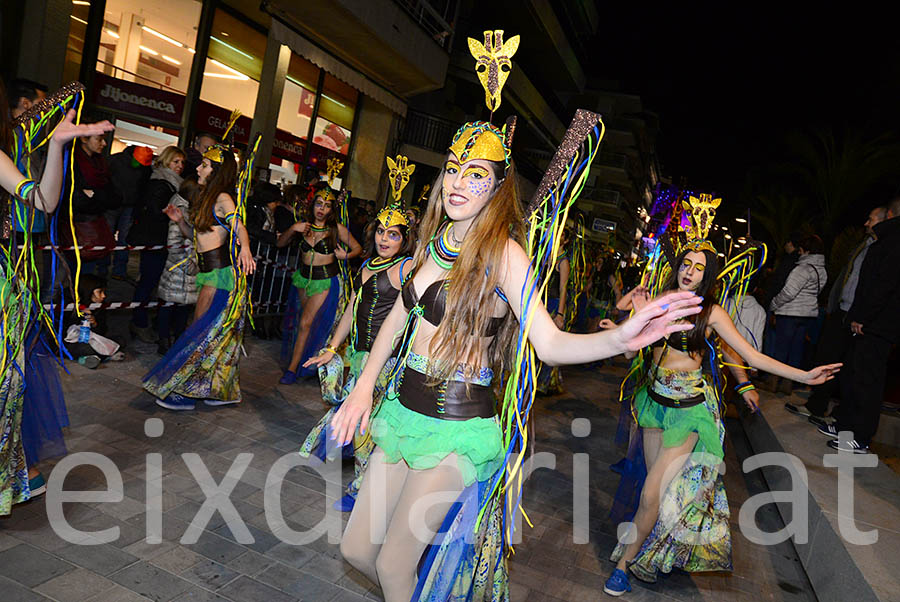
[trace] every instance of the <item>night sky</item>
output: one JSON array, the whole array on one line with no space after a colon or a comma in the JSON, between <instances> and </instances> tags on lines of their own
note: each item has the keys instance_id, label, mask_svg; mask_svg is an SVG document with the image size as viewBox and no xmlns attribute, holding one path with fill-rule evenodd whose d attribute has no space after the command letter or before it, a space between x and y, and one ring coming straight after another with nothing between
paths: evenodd
<instances>
[{"instance_id":1,"label":"night sky","mask_svg":"<svg viewBox=\"0 0 900 602\"><path fill-rule=\"evenodd\" d=\"M687 3L674 3L668 8L649 8L643 3L598 3L603 22L595 43L598 50L584 69L595 77L620 81L624 92L640 94L647 109L659 113L661 129L657 150L666 175L687 178L689 186L714 191L733 199L740 196L748 177L765 178L765 165L782 159L784 137L790 130L827 126L861 128L868 132L897 131L900 88L900 45L896 22L881 11L868 11L856 3L841 3L845 10L828 12L823 3L809 4L814 11L784 10L751 3L721 3L707 10L686 9ZM846 7L858 7L855 13Z\"/></svg>"}]
</instances>

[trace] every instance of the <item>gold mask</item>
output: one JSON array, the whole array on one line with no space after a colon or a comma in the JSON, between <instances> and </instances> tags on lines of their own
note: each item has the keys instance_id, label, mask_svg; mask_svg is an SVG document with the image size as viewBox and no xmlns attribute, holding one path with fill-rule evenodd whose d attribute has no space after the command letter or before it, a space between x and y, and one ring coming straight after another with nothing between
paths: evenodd
<instances>
[{"instance_id":1,"label":"gold mask","mask_svg":"<svg viewBox=\"0 0 900 602\"><path fill-rule=\"evenodd\" d=\"M511 59L518 49L520 41L520 35L514 36L504 43L503 38L503 30L484 31L484 44L472 38L468 38L469 51L476 60L476 73L485 91L486 105L492 113L501 105L501 91L508 77L512 67Z\"/></svg>"},{"instance_id":2,"label":"gold mask","mask_svg":"<svg viewBox=\"0 0 900 602\"><path fill-rule=\"evenodd\" d=\"M402 195L402 192L408 183L411 176L415 169L415 164L408 164L408 158L401 155L397 155L396 160L392 160L390 156L385 158L389 169L389 181L391 188L391 193L395 202L399 202Z\"/></svg>"},{"instance_id":3,"label":"gold mask","mask_svg":"<svg viewBox=\"0 0 900 602\"><path fill-rule=\"evenodd\" d=\"M327 168L326 173L328 185L331 186L334 180L340 173L343 168L344 164L340 159L335 158L331 158L327 160Z\"/></svg>"},{"instance_id":4,"label":"gold mask","mask_svg":"<svg viewBox=\"0 0 900 602\"><path fill-rule=\"evenodd\" d=\"M222 142L210 146L206 152L202 156L215 163L222 163L224 159L224 152L230 152L229 145L227 144L228 136L241 114L240 110L234 109L231 114L227 124L225 132L222 136Z\"/></svg>"},{"instance_id":5,"label":"gold mask","mask_svg":"<svg viewBox=\"0 0 900 602\"><path fill-rule=\"evenodd\" d=\"M699 197L689 196L689 202L682 201L682 205L685 210L689 212L692 229L688 237L693 245L695 245L703 241L707 241L708 234L715 218L717 208L721 202L721 198L713 199L711 195L702 193Z\"/></svg>"}]
</instances>

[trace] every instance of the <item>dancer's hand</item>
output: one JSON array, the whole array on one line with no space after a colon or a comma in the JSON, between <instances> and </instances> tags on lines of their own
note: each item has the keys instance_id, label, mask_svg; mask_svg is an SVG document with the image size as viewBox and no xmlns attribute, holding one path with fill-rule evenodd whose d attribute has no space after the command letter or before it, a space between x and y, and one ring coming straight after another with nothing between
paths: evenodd
<instances>
[{"instance_id":1,"label":"dancer's hand","mask_svg":"<svg viewBox=\"0 0 900 602\"><path fill-rule=\"evenodd\" d=\"M699 313L702 309L700 305L702 298L689 291L681 291L667 294L652 300L612 332L616 336L624 351L636 351L672 333L692 329L694 325L690 323L675 323L676 320Z\"/></svg>"},{"instance_id":2,"label":"dancer's hand","mask_svg":"<svg viewBox=\"0 0 900 602\"><path fill-rule=\"evenodd\" d=\"M176 223L183 221L184 217L183 211L179 208L173 205L167 205L162 211L168 216L170 220Z\"/></svg>"},{"instance_id":3,"label":"dancer's hand","mask_svg":"<svg viewBox=\"0 0 900 602\"><path fill-rule=\"evenodd\" d=\"M751 411L755 413L759 410L759 395L757 391L753 389L742 394L743 399L746 404Z\"/></svg>"},{"instance_id":4,"label":"dancer's hand","mask_svg":"<svg viewBox=\"0 0 900 602\"><path fill-rule=\"evenodd\" d=\"M103 134L115 129L114 125L105 120L97 123L76 125L74 121L76 114L74 110L69 110L64 118L56 128L51 138L52 142L62 145L78 137L86 137Z\"/></svg>"},{"instance_id":5,"label":"dancer's hand","mask_svg":"<svg viewBox=\"0 0 900 602\"><path fill-rule=\"evenodd\" d=\"M348 252L344 249L339 247L334 250L334 252L335 258L339 260L346 260L348 256Z\"/></svg>"},{"instance_id":6,"label":"dancer's hand","mask_svg":"<svg viewBox=\"0 0 900 602\"><path fill-rule=\"evenodd\" d=\"M319 367L326 364L334 357L334 353L330 351L326 350L318 355L312 357L302 364L302 368L307 368L313 366Z\"/></svg>"},{"instance_id":7,"label":"dancer's hand","mask_svg":"<svg viewBox=\"0 0 900 602\"><path fill-rule=\"evenodd\" d=\"M298 234L305 235L309 230L309 223L304 221L300 222L296 222L291 228L294 232L300 233Z\"/></svg>"},{"instance_id":8,"label":"dancer's hand","mask_svg":"<svg viewBox=\"0 0 900 602\"><path fill-rule=\"evenodd\" d=\"M340 447L345 445L352 440L358 424L361 435L367 431L373 402L371 392L365 392L362 387L357 386L351 392L336 412L331 421L332 431L332 437Z\"/></svg>"},{"instance_id":9,"label":"dancer's hand","mask_svg":"<svg viewBox=\"0 0 900 602\"><path fill-rule=\"evenodd\" d=\"M834 378L834 377L843 365L842 363L836 363L817 367L804 373L804 377L801 382L811 385L818 385Z\"/></svg>"},{"instance_id":10,"label":"dancer's hand","mask_svg":"<svg viewBox=\"0 0 900 602\"><path fill-rule=\"evenodd\" d=\"M249 248L242 246L239 255L238 260L241 271L247 274L252 274L255 270L256 262L252 253Z\"/></svg>"},{"instance_id":11,"label":"dancer's hand","mask_svg":"<svg viewBox=\"0 0 900 602\"><path fill-rule=\"evenodd\" d=\"M599 322L599 328L602 330L611 330L616 328L619 326L614 322L606 317Z\"/></svg>"},{"instance_id":12,"label":"dancer's hand","mask_svg":"<svg viewBox=\"0 0 900 602\"><path fill-rule=\"evenodd\" d=\"M632 293L632 304L636 312L639 311L649 303L650 303L650 295L649 291L646 287L640 286L634 289Z\"/></svg>"},{"instance_id":13,"label":"dancer's hand","mask_svg":"<svg viewBox=\"0 0 900 602\"><path fill-rule=\"evenodd\" d=\"M561 330L564 329L564 316L558 313L554 316L553 320L554 324Z\"/></svg>"}]
</instances>

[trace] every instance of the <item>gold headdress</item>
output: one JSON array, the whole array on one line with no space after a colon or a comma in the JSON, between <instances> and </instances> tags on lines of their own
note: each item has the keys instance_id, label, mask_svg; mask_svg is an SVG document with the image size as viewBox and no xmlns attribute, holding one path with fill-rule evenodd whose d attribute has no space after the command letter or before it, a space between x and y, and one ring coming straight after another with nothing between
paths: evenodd
<instances>
[{"instance_id":1,"label":"gold headdress","mask_svg":"<svg viewBox=\"0 0 900 602\"><path fill-rule=\"evenodd\" d=\"M411 175L415 169L415 164L408 163L408 158L398 154L395 160L386 156L386 162L389 169L388 175L391 192L394 202L386 207L378 214L377 219L385 228L396 226L409 227L409 221L401 202L402 191L408 183Z\"/></svg>"},{"instance_id":2,"label":"gold headdress","mask_svg":"<svg viewBox=\"0 0 900 602\"><path fill-rule=\"evenodd\" d=\"M327 180L329 187L332 186L333 181L340 173L343 168L344 164L340 159L336 158L331 158L327 160L327 167L326 174Z\"/></svg>"},{"instance_id":3,"label":"gold headdress","mask_svg":"<svg viewBox=\"0 0 900 602\"><path fill-rule=\"evenodd\" d=\"M334 203L336 199L333 189L329 185L315 192L313 198L317 197L321 197L325 200Z\"/></svg>"},{"instance_id":4,"label":"gold headdress","mask_svg":"<svg viewBox=\"0 0 900 602\"><path fill-rule=\"evenodd\" d=\"M399 202L402 195L403 190L409 182L410 177L415 170L415 164L409 164L407 156L397 155L396 160L392 160L391 157L386 157L386 162L389 170L388 174L391 191L392 196L395 202Z\"/></svg>"},{"instance_id":5,"label":"gold headdress","mask_svg":"<svg viewBox=\"0 0 900 602\"><path fill-rule=\"evenodd\" d=\"M511 59L518 49L520 41L520 36L514 36L504 43L503 38L503 30L484 31L484 44L472 38L468 38L468 46L471 54L476 60L476 72L481 83L485 90L485 98L487 106L493 114L501 104L501 91L512 69Z\"/></svg>"},{"instance_id":6,"label":"gold headdress","mask_svg":"<svg viewBox=\"0 0 900 602\"><path fill-rule=\"evenodd\" d=\"M690 195L689 201L682 201L682 208L689 213L691 226L687 234L688 241L684 248L697 252L707 250L716 253L715 247L708 239L708 234L715 218L716 210L721 202L721 198L714 199L708 194L700 194L699 198Z\"/></svg>"},{"instance_id":7,"label":"gold headdress","mask_svg":"<svg viewBox=\"0 0 900 602\"><path fill-rule=\"evenodd\" d=\"M231 147L229 135L241 114L239 110L235 109L231 114L225 131L222 137L222 141L209 147L209 148L202 156L208 159L212 162L221 164L224 160L224 153L231 152Z\"/></svg>"}]
</instances>

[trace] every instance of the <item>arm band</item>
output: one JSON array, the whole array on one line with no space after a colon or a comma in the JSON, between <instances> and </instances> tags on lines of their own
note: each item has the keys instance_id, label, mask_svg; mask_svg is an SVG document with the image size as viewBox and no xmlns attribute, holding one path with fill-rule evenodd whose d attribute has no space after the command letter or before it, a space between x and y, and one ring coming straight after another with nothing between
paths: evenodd
<instances>
[{"instance_id":1,"label":"arm band","mask_svg":"<svg viewBox=\"0 0 900 602\"><path fill-rule=\"evenodd\" d=\"M738 395L742 395L750 391L755 390L755 387L752 382L748 381L736 385L734 390L736 391Z\"/></svg>"}]
</instances>

